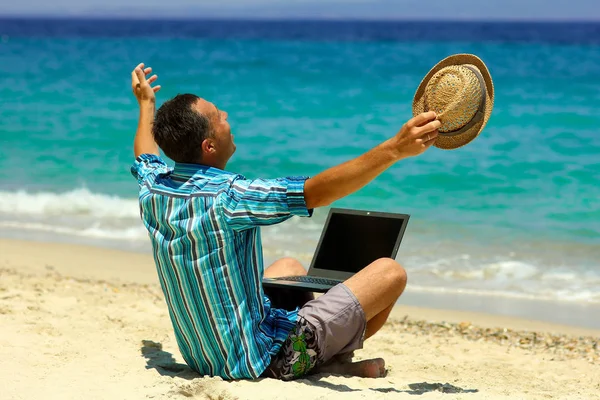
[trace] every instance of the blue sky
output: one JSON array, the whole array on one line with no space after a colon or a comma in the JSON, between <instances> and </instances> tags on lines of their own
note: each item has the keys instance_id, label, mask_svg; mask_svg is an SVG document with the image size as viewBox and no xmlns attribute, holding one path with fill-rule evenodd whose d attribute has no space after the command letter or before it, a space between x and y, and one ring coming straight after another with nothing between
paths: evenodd
<instances>
[{"instance_id":1,"label":"blue sky","mask_svg":"<svg viewBox=\"0 0 600 400\"><path fill-rule=\"evenodd\" d=\"M135 0L127 2L119 0L20 0L18 1L1 1L0 6L0 14L77 16L75 15L87 15L153 16L158 17L163 16L259 18L326 18L423 19L431 20L440 19L464 19L587 20L600 20L600 0L319 0L249 0Z\"/></svg>"}]
</instances>

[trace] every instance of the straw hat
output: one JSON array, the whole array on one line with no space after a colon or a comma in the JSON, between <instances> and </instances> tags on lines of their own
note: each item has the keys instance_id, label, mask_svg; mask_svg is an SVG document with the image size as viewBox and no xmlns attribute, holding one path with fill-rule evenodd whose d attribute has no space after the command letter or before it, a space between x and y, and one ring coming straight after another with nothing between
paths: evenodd
<instances>
[{"instance_id":1,"label":"straw hat","mask_svg":"<svg viewBox=\"0 0 600 400\"><path fill-rule=\"evenodd\" d=\"M439 130L439 135L433 145L442 149L455 149L467 144L477 137L487 123L492 111L494 102L494 89L491 76L486 66L481 59L474 55L468 54L458 54L447 57L431 69L420 84L415 94L413 102L413 116L432 110L436 112L437 118L442 124Z\"/></svg>"}]
</instances>

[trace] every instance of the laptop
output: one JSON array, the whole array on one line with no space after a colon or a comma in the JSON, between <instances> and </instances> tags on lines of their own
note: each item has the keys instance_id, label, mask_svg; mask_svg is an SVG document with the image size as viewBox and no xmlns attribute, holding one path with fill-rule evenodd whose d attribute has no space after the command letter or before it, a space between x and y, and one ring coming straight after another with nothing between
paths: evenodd
<instances>
[{"instance_id":1,"label":"laptop","mask_svg":"<svg viewBox=\"0 0 600 400\"><path fill-rule=\"evenodd\" d=\"M390 213L371 211L336 208L330 208L328 215L309 269L306 276L294 276L271 278L263 278L263 287L274 287L303 290L314 292L326 292L334 286L346 280L377 259L384 257L395 259L410 216L406 214Z\"/></svg>"}]
</instances>

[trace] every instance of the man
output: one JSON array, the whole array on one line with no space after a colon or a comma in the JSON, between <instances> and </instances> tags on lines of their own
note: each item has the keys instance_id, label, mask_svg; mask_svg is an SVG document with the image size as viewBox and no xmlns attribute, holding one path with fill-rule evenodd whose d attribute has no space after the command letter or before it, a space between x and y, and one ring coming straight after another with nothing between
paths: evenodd
<instances>
[{"instance_id":1,"label":"man","mask_svg":"<svg viewBox=\"0 0 600 400\"><path fill-rule=\"evenodd\" d=\"M264 293L261 282L264 275L268 277L307 274L297 259L280 259L265 270L263 265L260 226L280 223L295 215L309 218L314 208L325 206L360 189L400 159L421 154L434 143L440 124L433 112L424 113L408 121L395 136L355 159L329 169L315 176L249 180L240 175L225 171L226 164L236 149L225 112L206 100L190 94L179 95L163 104L155 114L156 75L146 78L152 71L142 63L132 71L132 88L140 107L139 123L134 142L135 161L131 173L138 179L141 216L151 238L158 274L182 356L189 366L203 375L220 376L226 379L269 377L287 380L316 372L325 372L378 378L386 374L382 358L350 363L348 356L381 328L405 287L407 278L404 270L394 259L379 259L320 297L291 310L275 307ZM176 163L172 170L159 158L159 148Z\"/></svg>"}]
</instances>

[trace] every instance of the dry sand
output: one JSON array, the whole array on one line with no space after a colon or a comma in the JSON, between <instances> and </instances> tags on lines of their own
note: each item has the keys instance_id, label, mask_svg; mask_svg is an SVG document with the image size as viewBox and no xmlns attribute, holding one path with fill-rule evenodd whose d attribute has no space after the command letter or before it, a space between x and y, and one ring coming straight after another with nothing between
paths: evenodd
<instances>
[{"instance_id":1,"label":"dry sand","mask_svg":"<svg viewBox=\"0 0 600 400\"><path fill-rule=\"evenodd\" d=\"M382 356L386 359L389 372L384 379L366 379L319 375L292 382L284 382L268 379L227 382L217 378L203 378L191 371L183 362L178 352L151 256L82 246L0 240L0 399L7 399L246 399L557 399L600 399L600 332L596 331L488 315L397 306L389 323L357 353L357 359Z\"/></svg>"}]
</instances>

